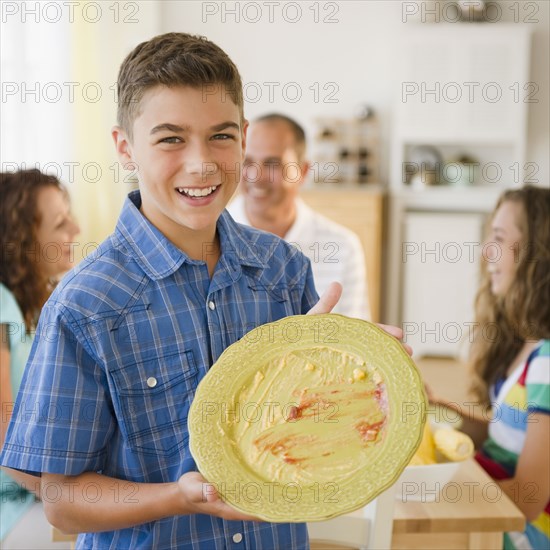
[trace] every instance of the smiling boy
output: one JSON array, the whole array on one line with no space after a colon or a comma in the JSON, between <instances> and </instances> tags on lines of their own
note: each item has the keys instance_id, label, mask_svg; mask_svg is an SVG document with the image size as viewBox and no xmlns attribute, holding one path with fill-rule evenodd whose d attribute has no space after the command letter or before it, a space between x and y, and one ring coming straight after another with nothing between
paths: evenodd
<instances>
[{"instance_id":1,"label":"smiling boy","mask_svg":"<svg viewBox=\"0 0 550 550\"><path fill-rule=\"evenodd\" d=\"M219 549L224 548L307 548L306 525L253 522L207 490L188 449L187 413L197 385L225 348L256 326L291 315L310 312L317 301L309 261L295 249L274 236L236 224L224 209L239 181L247 128L243 113L242 84L236 67L222 50L206 39L172 32L136 46L123 63L119 75L118 125L112 132L121 164L137 169L140 190L129 194L113 234L61 282L44 308L1 458L2 465L41 477L43 501L49 521L64 532L79 533L77 548ZM339 297L335 287L325 303L312 310L325 313Z\"/></svg>"},{"instance_id":2,"label":"smiling boy","mask_svg":"<svg viewBox=\"0 0 550 550\"><path fill-rule=\"evenodd\" d=\"M138 45L122 63L118 81L118 125L112 133L121 164L137 171L140 191L129 193L113 234L64 278L43 308L0 458L0 463L21 483L41 482L41 494L48 521L65 533L79 533L77 549L300 549L308 547L306 524L273 524L257 521L228 506L198 472L189 450L187 416L197 385L225 349L255 327L296 314L329 313L340 298L342 286L334 282L319 300L315 290L310 263L296 248L273 235L235 223L225 209L239 182L248 128L243 113L242 81L236 67L222 49L203 37L171 32ZM397 339L403 336L399 328L379 325Z\"/></svg>"}]
</instances>

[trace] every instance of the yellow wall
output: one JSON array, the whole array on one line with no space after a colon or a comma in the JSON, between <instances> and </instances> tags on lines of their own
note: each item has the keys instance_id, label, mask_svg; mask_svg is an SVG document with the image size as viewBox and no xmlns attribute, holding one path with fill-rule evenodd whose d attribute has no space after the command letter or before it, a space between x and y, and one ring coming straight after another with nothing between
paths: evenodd
<instances>
[{"instance_id":1,"label":"yellow wall","mask_svg":"<svg viewBox=\"0 0 550 550\"><path fill-rule=\"evenodd\" d=\"M80 241L84 246L88 243L99 243L113 231L124 199L131 187L127 173L118 164L112 139L110 134L112 126L116 124L116 103L115 94L118 69L122 61L134 46L158 33L158 2L137 2L133 3L119 2L118 18L110 7L113 3L99 3L103 6L100 20L94 23L87 22L81 17L76 18L71 27L73 80L79 83L78 90L89 92L76 94L72 107L74 118L73 162L78 162L77 177L72 189L73 209L81 227ZM132 3L138 6L131 14L127 9ZM102 94L96 102L96 96L98 91Z\"/></svg>"}]
</instances>

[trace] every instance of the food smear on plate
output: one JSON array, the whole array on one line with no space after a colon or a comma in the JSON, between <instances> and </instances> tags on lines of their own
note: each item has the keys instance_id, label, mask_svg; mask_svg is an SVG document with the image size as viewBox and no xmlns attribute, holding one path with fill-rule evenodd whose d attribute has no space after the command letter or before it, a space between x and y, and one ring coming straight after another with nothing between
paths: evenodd
<instances>
[{"instance_id":1,"label":"food smear on plate","mask_svg":"<svg viewBox=\"0 0 550 550\"><path fill-rule=\"evenodd\" d=\"M222 428L236 445L243 461L266 479L280 482L337 481L347 478L368 465L384 436L389 414L386 391L381 375L360 357L324 346L290 352L261 366L237 395L230 409L243 413L228 415Z\"/></svg>"}]
</instances>

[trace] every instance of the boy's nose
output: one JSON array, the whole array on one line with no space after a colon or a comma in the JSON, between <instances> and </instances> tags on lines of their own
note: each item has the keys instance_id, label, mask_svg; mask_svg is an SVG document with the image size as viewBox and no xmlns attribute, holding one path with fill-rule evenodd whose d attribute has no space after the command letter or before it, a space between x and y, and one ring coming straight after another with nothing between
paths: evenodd
<instances>
[{"instance_id":1,"label":"boy's nose","mask_svg":"<svg viewBox=\"0 0 550 550\"><path fill-rule=\"evenodd\" d=\"M215 162L209 161L189 161L185 163L185 169L188 174L192 175L199 176L204 179L217 173L218 171L218 166Z\"/></svg>"},{"instance_id":2,"label":"boy's nose","mask_svg":"<svg viewBox=\"0 0 550 550\"><path fill-rule=\"evenodd\" d=\"M187 154L184 160L185 168L187 173L204 177L211 175L217 172L217 164L213 162L211 156L207 147L202 145L197 144L195 147L188 149Z\"/></svg>"}]
</instances>

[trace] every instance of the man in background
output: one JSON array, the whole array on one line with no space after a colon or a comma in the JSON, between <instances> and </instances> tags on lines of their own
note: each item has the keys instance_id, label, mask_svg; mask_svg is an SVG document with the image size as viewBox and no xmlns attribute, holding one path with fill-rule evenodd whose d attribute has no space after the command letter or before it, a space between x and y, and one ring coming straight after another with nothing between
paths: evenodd
<instances>
[{"instance_id":1,"label":"man in background","mask_svg":"<svg viewBox=\"0 0 550 550\"><path fill-rule=\"evenodd\" d=\"M314 211L299 198L299 191L308 173L309 164L305 158L306 144L304 129L291 118L278 114L270 114L258 118L249 128L244 167L240 188L241 192L227 208L236 221L274 234L297 246L311 261L316 289L320 295L332 281L339 281L343 287L343 295L333 311L352 317L370 320L367 290L365 259L360 241L355 233Z\"/></svg>"}]
</instances>

